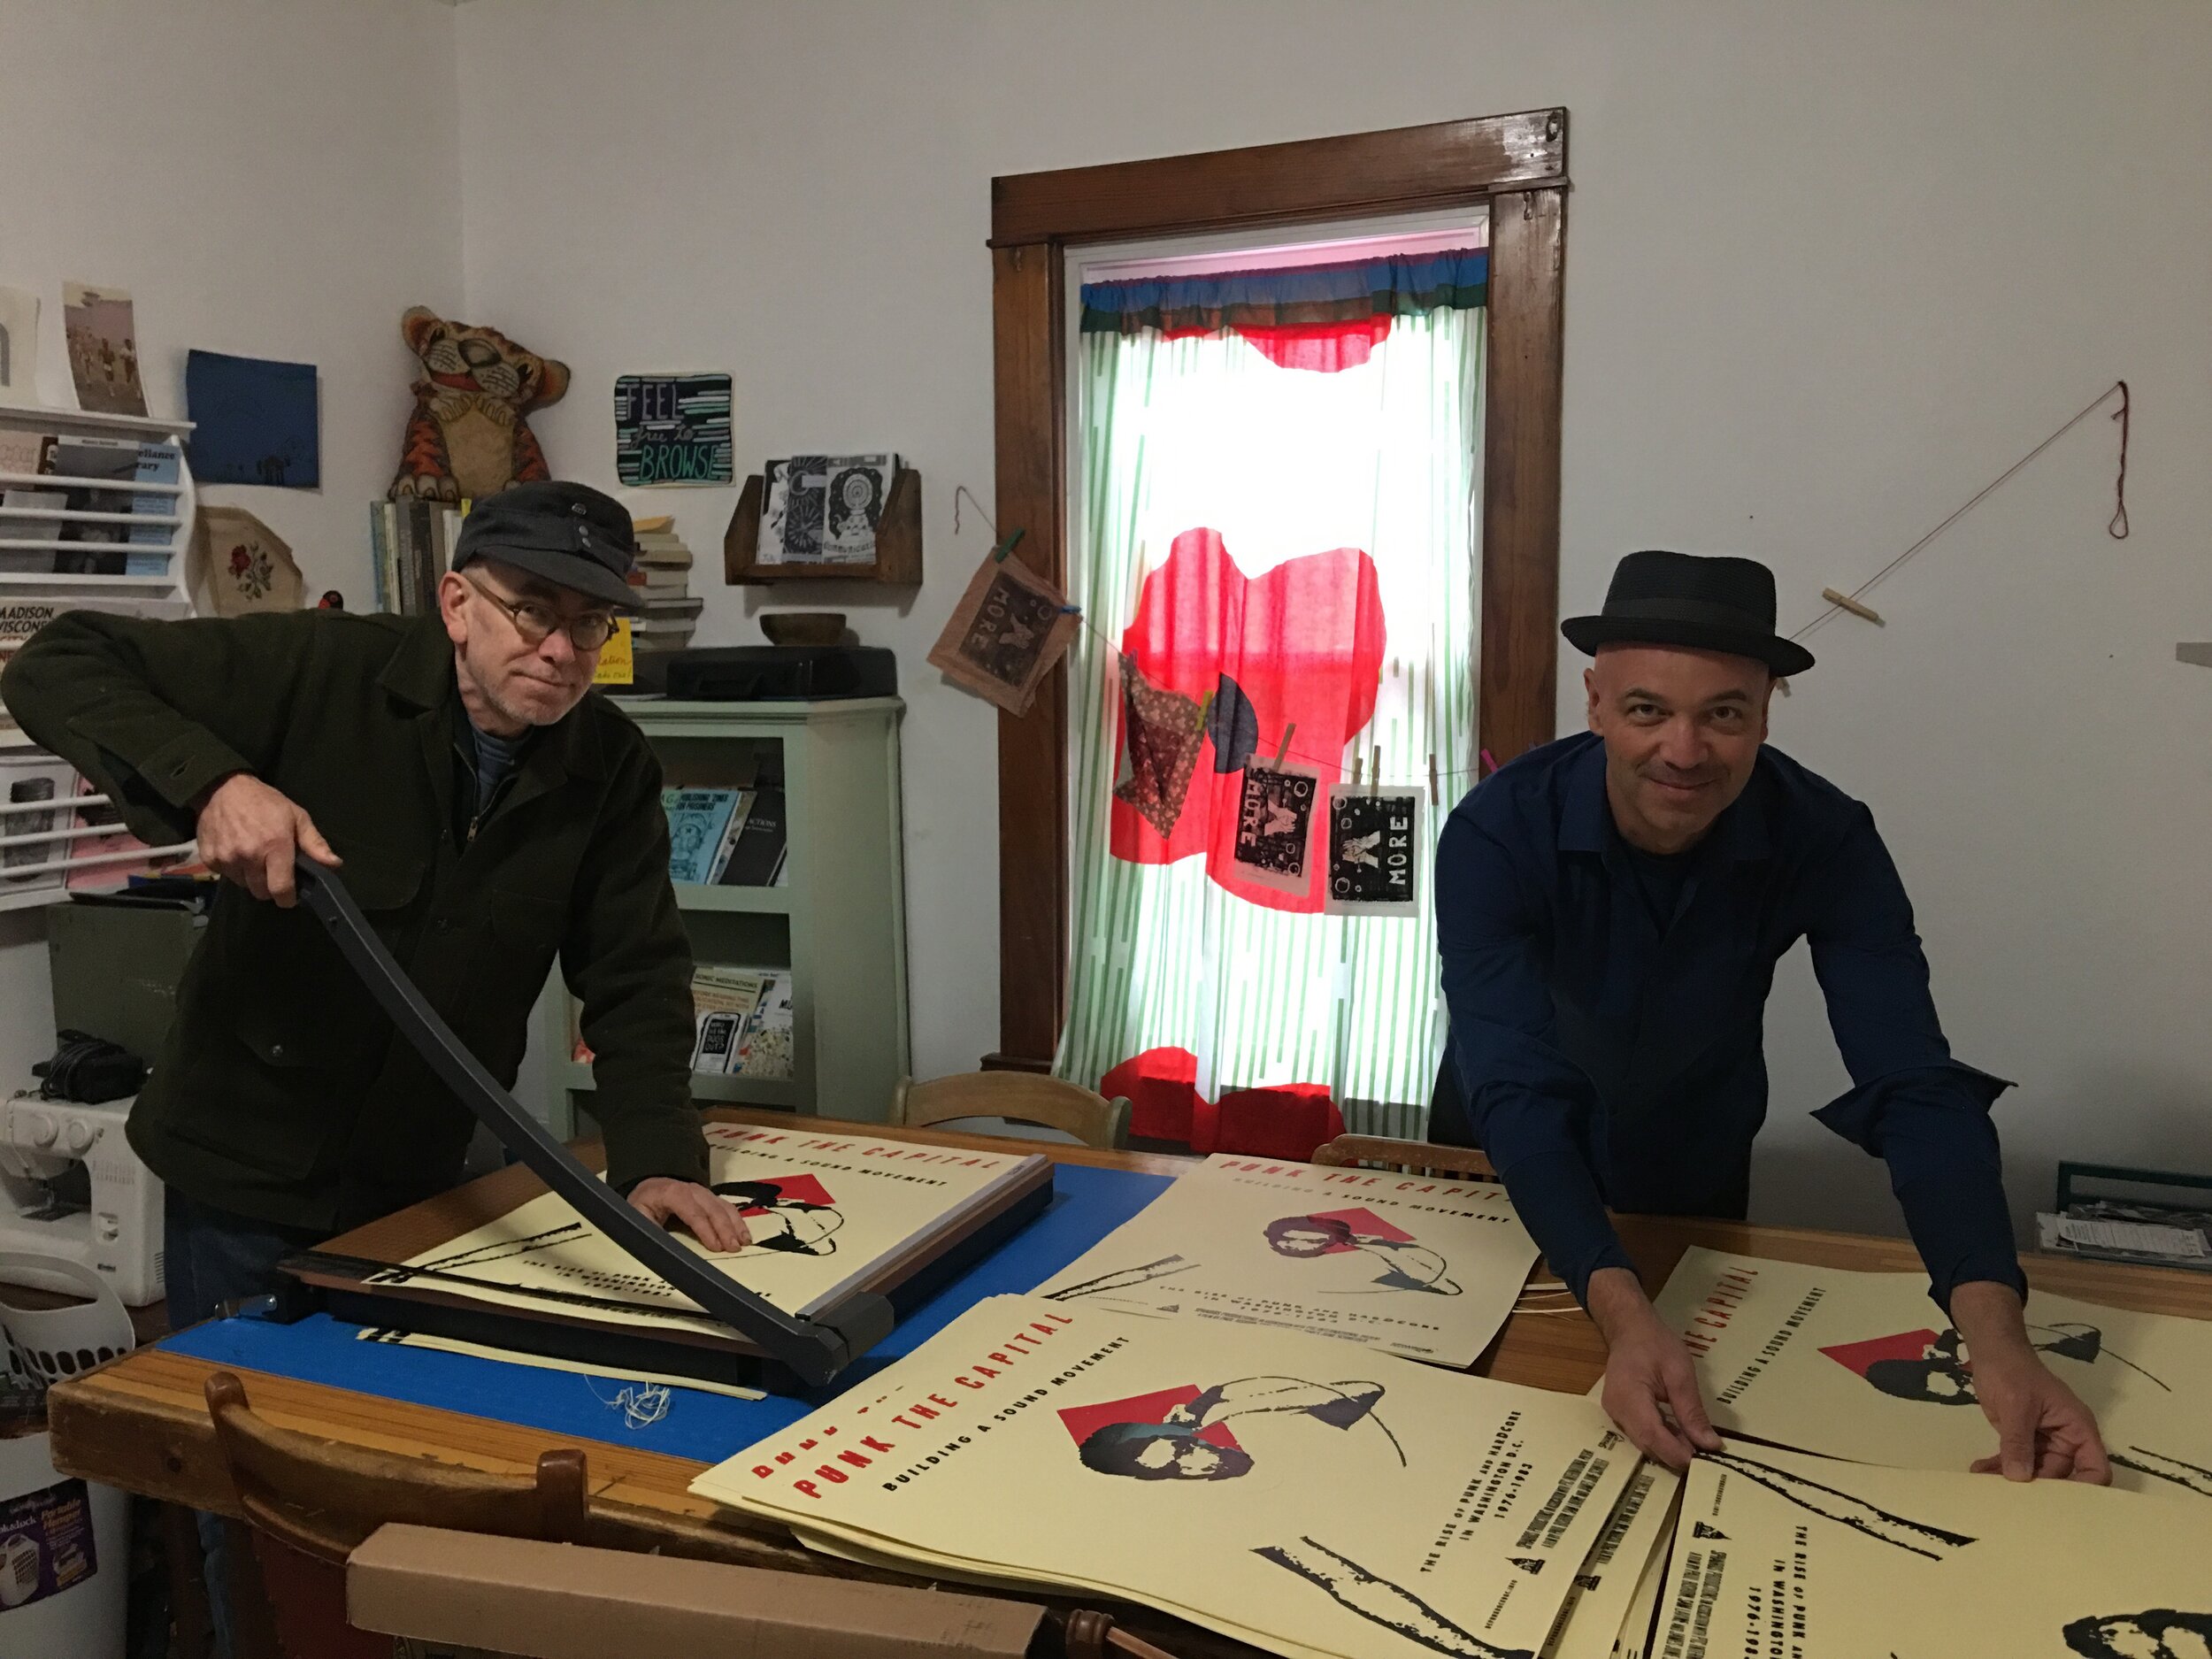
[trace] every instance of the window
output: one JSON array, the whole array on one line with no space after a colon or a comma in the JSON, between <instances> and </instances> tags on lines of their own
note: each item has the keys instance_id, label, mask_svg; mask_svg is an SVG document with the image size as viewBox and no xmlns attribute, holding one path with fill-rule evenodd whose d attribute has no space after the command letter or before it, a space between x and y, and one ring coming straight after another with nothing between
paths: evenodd
<instances>
[{"instance_id":1,"label":"window","mask_svg":"<svg viewBox=\"0 0 2212 1659\"><path fill-rule=\"evenodd\" d=\"M1475 751L1476 526L1486 245L1479 217L1462 211L1442 230L1152 260L1080 263L1071 318L1069 588L1088 622L1069 659L1071 962L1069 1002L1056 1070L1138 1101L1137 1133L1191 1140L1190 1103L1258 1087L1340 1104L1356 1131L1418 1136L1437 1056L1433 924L1426 900L1432 764L1451 800ZM1417 905L1410 916L1324 915L1327 790L1380 760L1379 781L1419 798ZM1237 830L1248 768L1268 772L1280 761L1289 774L1311 773L1306 864L1294 879L1239 859ZM1171 774L1164 791L1140 776L1149 764Z\"/></svg>"}]
</instances>

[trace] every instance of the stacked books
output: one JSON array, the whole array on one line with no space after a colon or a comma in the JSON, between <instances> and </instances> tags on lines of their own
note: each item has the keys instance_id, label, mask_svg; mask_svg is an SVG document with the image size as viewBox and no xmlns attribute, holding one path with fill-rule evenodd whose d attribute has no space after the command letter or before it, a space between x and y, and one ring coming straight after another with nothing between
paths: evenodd
<instances>
[{"instance_id":1,"label":"stacked books","mask_svg":"<svg viewBox=\"0 0 2212 1659\"><path fill-rule=\"evenodd\" d=\"M140 492L134 485L176 485L180 478L180 457L175 442L8 430L0 432L0 572L158 576L167 571L176 539L174 526L130 519L174 517L178 497L170 491ZM65 518L62 514L102 514L99 519Z\"/></svg>"},{"instance_id":2,"label":"stacked books","mask_svg":"<svg viewBox=\"0 0 2212 1659\"><path fill-rule=\"evenodd\" d=\"M680 649L690 643L703 600L688 594L688 579L694 560L692 554L675 530L672 517L664 515L633 520L638 548L638 559L629 579L642 609L632 626L634 651L651 653Z\"/></svg>"},{"instance_id":3,"label":"stacked books","mask_svg":"<svg viewBox=\"0 0 2212 1659\"><path fill-rule=\"evenodd\" d=\"M438 579L451 567L451 551L471 503L465 500L457 505L424 500L387 501L370 503L370 530L373 558L374 607L377 611L411 616L428 614L435 610Z\"/></svg>"},{"instance_id":4,"label":"stacked books","mask_svg":"<svg viewBox=\"0 0 2212 1659\"><path fill-rule=\"evenodd\" d=\"M671 833L670 879L680 884L758 887L780 884L787 848L784 799L780 787L680 787L663 790L663 803Z\"/></svg>"},{"instance_id":5,"label":"stacked books","mask_svg":"<svg viewBox=\"0 0 2212 1659\"><path fill-rule=\"evenodd\" d=\"M792 1075L792 977L789 968L754 968L704 964L695 968L692 983L696 1033L691 1067L695 1073L788 1079Z\"/></svg>"}]
</instances>

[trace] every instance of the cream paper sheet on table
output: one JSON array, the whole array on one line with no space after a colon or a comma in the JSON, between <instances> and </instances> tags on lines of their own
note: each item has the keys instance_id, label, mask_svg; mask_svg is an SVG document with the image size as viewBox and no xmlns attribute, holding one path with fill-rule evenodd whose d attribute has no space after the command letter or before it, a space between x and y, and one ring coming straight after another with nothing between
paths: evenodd
<instances>
[{"instance_id":1,"label":"cream paper sheet on table","mask_svg":"<svg viewBox=\"0 0 2212 1659\"><path fill-rule=\"evenodd\" d=\"M870 1383L871 1403L833 1404L699 1477L692 1491L824 1539L918 1565L1133 1599L1281 1652L1392 1659L1436 1653L1533 1656L1635 1467L1635 1452L1589 1401L1443 1371L1302 1332L1145 1317L1033 1296L987 1299Z\"/></svg>"},{"instance_id":2,"label":"cream paper sheet on table","mask_svg":"<svg viewBox=\"0 0 2212 1659\"><path fill-rule=\"evenodd\" d=\"M983 1200L987 1189L1039 1160L1033 1155L1000 1154L855 1136L722 1124L707 1124L710 1184L741 1214L755 1241L737 1252L708 1252L686 1233L672 1235L775 1305L793 1313L811 1309L923 1229ZM419 1269L436 1273L419 1284L495 1305L526 1308L619 1325L728 1334L726 1327L696 1314L696 1304L642 1269L558 1196L548 1193L373 1279L373 1283L406 1283Z\"/></svg>"},{"instance_id":3,"label":"cream paper sheet on table","mask_svg":"<svg viewBox=\"0 0 2212 1659\"><path fill-rule=\"evenodd\" d=\"M1132 1313L1280 1325L1323 1333L1411 1357L1461 1368L1472 1364L1508 1317L1539 1252L1501 1185L1217 1155L1179 1178L1157 1199L1038 1289L1064 1306L1085 1302Z\"/></svg>"},{"instance_id":4,"label":"cream paper sheet on table","mask_svg":"<svg viewBox=\"0 0 2212 1659\"><path fill-rule=\"evenodd\" d=\"M1736 1441L1726 1454L1696 1459L1686 1479L1655 1649L1668 1659L1964 1659L2177 1658L2212 1652L2212 1508L2189 1501L2058 1481L2013 1482L1964 1472L1893 1469L1824 1459Z\"/></svg>"},{"instance_id":5,"label":"cream paper sheet on table","mask_svg":"<svg viewBox=\"0 0 2212 1659\"><path fill-rule=\"evenodd\" d=\"M1821 1268L1691 1248L1655 1303L1660 1317L1688 1342L1716 1428L1809 1451L1903 1467L1962 1470L1996 1449L1994 1434L1973 1397L1970 1355L1927 1295L1923 1276ZM2032 1292L2025 1307L2029 1333L2050 1369L2096 1413L2119 1486L2212 1499L2212 1322L2136 1312Z\"/></svg>"},{"instance_id":6,"label":"cream paper sheet on table","mask_svg":"<svg viewBox=\"0 0 2212 1659\"><path fill-rule=\"evenodd\" d=\"M1670 1508L1667 1530L1654 1542L1633 1592L1619 1632L1611 1648L1611 1659L1650 1659L1653 1650L1651 1637L1655 1625L1658 1603L1665 1584L1670 1560L1675 1510ZM1679 1489L1675 1502L1678 1507Z\"/></svg>"},{"instance_id":7,"label":"cream paper sheet on table","mask_svg":"<svg viewBox=\"0 0 2212 1659\"><path fill-rule=\"evenodd\" d=\"M356 1340L451 1354L586 1377L701 1391L736 1399L758 1401L766 1397L764 1390L675 1373L664 1373L583 1363L434 1335L383 1327L364 1327Z\"/></svg>"},{"instance_id":8,"label":"cream paper sheet on table","mask_svg":"<svg viewBox=\"0 0 2212 1659\"><path fill-rule=\"evenodd\" d=\"M1655 1548L1662 1548L1670 1535L1681 1478L1658 1463L1641 1463L1617 1502L1605 1530L1578 1571L1540 1659L1609 1659L1623 1632L1635 1591Z\"/></svg>"}]
</instances>

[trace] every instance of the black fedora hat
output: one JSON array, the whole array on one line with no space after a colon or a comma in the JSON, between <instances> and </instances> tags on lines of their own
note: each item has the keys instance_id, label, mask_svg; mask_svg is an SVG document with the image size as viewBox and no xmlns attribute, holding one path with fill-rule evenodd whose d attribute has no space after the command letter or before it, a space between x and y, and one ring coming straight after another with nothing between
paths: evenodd
<instances>
[{"instance_id":1,"label":"black fedora hat","mask_svg":"<svg viewBox=\"0 0 2212 1659\"><path fill-rule=\"evenodd\" d=\"M1772 572L1755 560L1732 557L1701 557L1654 549L1629 553L1618 562L1601 614L1568 618L1560 626L1564 638L1586 655L1611 643L1674 645L1750 657L1763 663L1778 676L1795 675L1810 668L1816 661L1809 650L1775 634L1776 591Z\"/></svg>"}]
</instances>

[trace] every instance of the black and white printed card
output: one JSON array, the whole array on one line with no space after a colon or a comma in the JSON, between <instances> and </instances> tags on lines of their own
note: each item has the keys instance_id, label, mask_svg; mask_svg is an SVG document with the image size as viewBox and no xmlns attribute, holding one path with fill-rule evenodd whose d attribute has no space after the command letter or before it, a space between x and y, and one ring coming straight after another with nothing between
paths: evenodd
<instances>
[{"instance_id":1,"label":"black and white printed card","mask_svg":"<svg viewBox=\"0 0 2212 1659\"><path fill-rule=\"evenodd\" d=\"M1312 889L1315 863L1313 833L1323 789L1317 772L1292 763L1269 766L1255 760L1241 773L1232 859L1245 879L1283 892L1307 895Z\"/></svg>"},{"instance_id":2,"label":"black and white printed card","mask_svg":"<svg viewBox=\"0 0 2212 1659\"><path fill-rule=\"evenodd\" d=\"M1421 836L1421 795L1416 792L1372 792L1355 785L1339 785L1330 791L1327 822L1325 910L1328 914L1404 916L1418 913L1417 872L1428 852Z\"/></svg>"}]
</instances>

